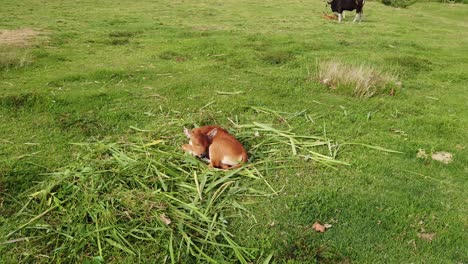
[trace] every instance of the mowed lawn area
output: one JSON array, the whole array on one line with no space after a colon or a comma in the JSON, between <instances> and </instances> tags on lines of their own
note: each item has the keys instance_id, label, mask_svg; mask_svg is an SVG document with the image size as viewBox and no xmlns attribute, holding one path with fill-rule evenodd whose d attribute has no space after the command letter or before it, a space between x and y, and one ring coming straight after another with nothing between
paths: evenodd
<instances>
[{"instance_id":1,"label":"mowed lawn area","mask_svg":"<svg viewBox=\"0 0 468 264\"><path fill-rule=\"evenodd\" d=\"M0 5L0 198L0 263L447 263L468 263L468 5L424 2L400 10L374 1L365 2L363 23L352 24L354 13L349 11L341 24L323 17L330 12L324 1L280 0L143 0L139 1L81 0L3 1ZM251 159L244 169L225 171L210 170L204 163L183 154L181 146L187 142L182 129L210 124L224 126L245 145ZM327 86L328 81L317 77L324 62L372 69L393 76L395 84L369 97L356 97L349 85ZM317 221L329 228L322 234L311 227ZM439 152L447 152L445 163L434 159Z\"/></svg>"}]
</instances>

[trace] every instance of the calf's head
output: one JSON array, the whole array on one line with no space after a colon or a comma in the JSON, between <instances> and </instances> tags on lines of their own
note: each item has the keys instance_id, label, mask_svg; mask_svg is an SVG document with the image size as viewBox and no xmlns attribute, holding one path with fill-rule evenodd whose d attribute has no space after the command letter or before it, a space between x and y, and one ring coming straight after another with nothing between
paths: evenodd
<instances>
[{"instance_id":1,"label":"calf's head","mask_svg":"<svg viewBox=\"0 0 468 264\"><path fill-rule=\"evenodd\" d=\"M184 128L184 132L186 136L190 139L189 144L191 146L191 150L192 154L198 157L203 158L207 157L209 147L211 144L213 138L216 134L217 133L217 129L215 128L210 131L206 134L202 133L197 129L189 130L186 128Z\"/></svg>"}]
</instances>

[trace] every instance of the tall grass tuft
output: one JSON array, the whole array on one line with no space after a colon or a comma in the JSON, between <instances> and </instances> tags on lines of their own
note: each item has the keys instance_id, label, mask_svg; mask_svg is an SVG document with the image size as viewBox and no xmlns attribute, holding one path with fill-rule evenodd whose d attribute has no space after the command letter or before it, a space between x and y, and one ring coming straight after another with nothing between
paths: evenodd
<instances>
[{"instance_id":1,"label":"tall grass tuft","mask_svg":"<svg viewBox=\"0 0 468 264\"><path fill-rule=\"evenodd\" d=\"M25 67L29 65L33 62L33 57L31 53L25 50L18 48L1 48L0 46L0 70L6 70L17 69Z\"/></svg>"},{"instance_id":2,"label":"tall grass tuft","mask_svg":"<svg viewBox=\"0 0 468 264\"><path fill-rule=\"evenodd\" d=\"M392 90L395 89L398 84L396 76L378 70L372 67L363 65L358 66L335 61L327 61L319 64L318 67L317 77L319 81L330 88L334 89L345 90L355 96L361 98L366 97L370 97L377 94L383 94Z\"/></svg>"}]
</instances>

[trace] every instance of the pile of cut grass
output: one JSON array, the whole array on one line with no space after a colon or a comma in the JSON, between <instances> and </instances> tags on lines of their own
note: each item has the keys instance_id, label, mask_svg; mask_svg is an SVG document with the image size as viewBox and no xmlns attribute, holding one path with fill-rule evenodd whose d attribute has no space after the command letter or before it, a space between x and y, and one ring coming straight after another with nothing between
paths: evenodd
<instances>
[{"instance_id":1,"label":"pile of cut grass","mask_svg":"<svg viewBox=\"0 0 468 264\"><path fill-rule=\"evenodd\" d=\"M336 157L340 146L335 142L322 136L306 135L298 135L291 131L291 129L282 130L274 128L271 125L254 122L253 124L242 125L238 125L239 128L246 128L254 130L258 136L262 138L262 140L253 146L250 151L255 154L259 152L267 152L269 156L277 154L276 158L284 158L284 151L277 147L280 145L287 145L291 147L291 152L287 152L290 158L300 157L306 160L311 160L327 167L333 167L337 165L350 165L345 162L337 160ZM319 147L326 150L324 153L313 150L313 149Z\"/></svg>"},{"instance_id":2,"label":"pile of cut grass","mask_svg":"<svg viewBox=\"0 0 468 264\"><path fill-rule=\"evenodd\" d=\"M98 261L111 260L118 261L118 257L112 253L116 250L127 256L132 255L139 259L149 258L157 263L185 263L192 259L198 262L237 261L245 263L253 258L252 249L247 249L238 245L227 227L231 219L239 216L243 208L239 198L251 195L268 195L255 190L250 186L263 178L259 171L246 168L229 171L208 170L204 164L159 141L155 141L148 144L124 143L104 143L80 144L85 150L76 161L58 172L50 174L47 180L34 187L21 199L26 202L21 210L15 215L19 219L27 217L31 219L8 234L4 244L15 244L27 240L36 245L33 256L43 255L49 261L80 262L93 259ZM153 255L149 256L139 250L144 244L152 243Z\"/></svg>"},{"instance_id":3,"label":"pile of cut grass","mask_svg":"<svg viewBox=\"0 0 468 264\"><path fill-rule=\"evenodd\" d=\"M141 139L130 142L108 143L78 143L80 150L75 161L54 173L50 173L46 181L39 183L20 197L16 198L15 202L22 204L22 209L14 215L14 219L31 219L10 232L0 244L8 247L17 246L16 250L23 251L18 261L61 261L66 262L103 261L116 263L129 258L160 263L240 262L245 263L262 258L263 252L239 245L235 234L228 227L235 217L254 216L242 205L259 196L267 197L278 193L266 180L279 170L287 168L288 160L302 158L333 168L347 163L335 159L340 145L324 136L297 135L291 129L278 129L271 125L258 123L241 125L233 122L237 130L234 134L249 146L250 162L241 168L226 171L209 169L203 162L181 151L179 142ZM265 113L293 118L302 115L307 119L311 117L303 112L293 114L281 113L262 108L254 108ZM152 252L141 251L148 248L147 243L151 243ZM146 130L133 128L141 132Z\"/></svg>"},{"instance_id":4,"label":"pile of cut grass","mask_svg":"<svg viewBox=\"0 0 468 264\"><path fill-rule=\"evenodd\" d=\"M335 61L326 61L328 62L323 62L318 65L317 77L319 81L330 88L344 90L351 93L352 95L360 98L371 97L378 94L388 94L398 86L397 77L389 73L386 73L369 66L361 65L357 66Z\"/></svg>"}]
</instances>

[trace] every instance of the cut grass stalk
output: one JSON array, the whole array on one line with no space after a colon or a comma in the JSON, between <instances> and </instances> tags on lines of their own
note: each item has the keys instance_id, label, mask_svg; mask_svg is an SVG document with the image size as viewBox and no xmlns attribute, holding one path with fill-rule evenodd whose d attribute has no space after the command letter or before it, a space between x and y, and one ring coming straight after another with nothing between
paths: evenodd
<instances>
[{"instance_id":1,"label":"cut grass stalk","mask_svg":"<svg viewBox=\"0 0 468 264\"><path fill-rule=\"evenodd\" d=\"M26 227L35 221L39 219L51 211L57 208L59 206L57 205L54 206L41 213L30 220L26 223L22 225L8 234L7 233L6 238L10 237L12 235L22 229Z\"/></svg>"},{"instance_id":2,"label":"cut grass stalk","mask_svg":"<svg viewBox=\"0 0 468 264\"><path fill-rule=\"evenodd\" d=\"M27 242L37 237L22 237L20 238L14 239L1 242L0 245L4 245L16 243L25 241Z\"/></svg>"},{"instance_id":3,"label":"cut grass stalk","mask_svg":"<svg viewBox=\"0 0 468 264\"><path fill-rule=\"evenodd\" d=\"M202 195L202 189L200 187L199 180L198 182L197 172L195 171L193 172L194 178L195 183L198 196L201 202L203 200Z\"/></svg>"},{"instance_id":4,"label":"cut grass stalk","mask_svg":"<svg viewBox=\"0 0 468 264\"><path fill-rule=\"evenodd\" d=\"M341 146L348 145L352 145L361 146L372 149L384 152L395 153L399 154L403 154L403 152L398 151L381 147L379 146L375 146L367 144L361 143L354 143L350 142L348 143L341 143Z\"/></svg>"},{"instance_id":5,"label":"cut grass stalk","mask_svg":"<svg viewBox=\"0 0 468 264\"><path fill-rule=\"evenodd\" d=\"M231 92L223 91L217 91L217 94L220 95L237 95L242 94L245 92L243 91L235 91Z\"/></svg>"},{"instance_id":6,"label":"cut grass stalk","mask_svg":"<svg viewBox=\"0 0 468 264\"><path fill-rule=\"evenodd\" d=\"M102 252L102 248L101 243L99 229L97 216L96 218L96 234L98 246L99 255L102 259L103 255Z\"/></svg>"}]
</instances>

